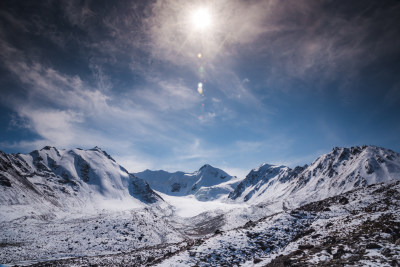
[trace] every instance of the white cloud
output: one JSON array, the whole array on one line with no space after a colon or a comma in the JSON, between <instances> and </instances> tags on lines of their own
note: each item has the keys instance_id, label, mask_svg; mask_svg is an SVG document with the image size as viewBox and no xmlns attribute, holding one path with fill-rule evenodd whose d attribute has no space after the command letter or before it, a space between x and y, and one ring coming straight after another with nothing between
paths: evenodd
<instances>
[{"instance_id":1,"label":"white cloud","mask_svg":"<svg viewBox=\"0 0 400 267\"><path fill-rule=\"evenodd\" d=\"M139 172L143 171L147 169L154 170L156 170L160 167L155 164L157 160L153 158L148 158L144 156L139 152L138 151L134 151L129 154L130 155L113 156L114 159L130 173Z\"/></svg>"},{"instance_id":2,"label":"white cloud","mask_svg":"<svg viewBox=\"0 0 400 267\"><path fill-rule=\"evenodd\" d=\"M191 109L194 105L199 103L201 99L194 89L191 89L185 86L182 81L177 80L173 82L165 81L160 81L157 85L152 88L144 88L139 90L135 90L132 97L134 102L141 103L146 102L150 104L155 108L162 111L171 110L175 110L175 111Z\"/></svg>"}]
</instances>

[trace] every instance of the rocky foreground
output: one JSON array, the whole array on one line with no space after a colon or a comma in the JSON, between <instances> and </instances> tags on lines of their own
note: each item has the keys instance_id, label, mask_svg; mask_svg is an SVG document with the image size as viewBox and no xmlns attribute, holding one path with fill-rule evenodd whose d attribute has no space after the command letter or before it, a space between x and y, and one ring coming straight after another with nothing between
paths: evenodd
<instances>
[{"instance_id":1,"label":"rocky foreground","mask_svg":"<svg viewBox=\"0 0 400 267\"><path fill-rule=\"evenodd\" d=\"M342 266L346 265L359 266L399 266L400 262L400 181L389 184L378 184L358 189L320 201L310 203L293 210L288 210L268 216L256 221L249 221L246 225L226 232L218 231L205 238L184 241L179 243L162 245L116 254L91 257L78 257L36 264L32 266L111 266L216 266Z\"/></svg>"}]
</instances>

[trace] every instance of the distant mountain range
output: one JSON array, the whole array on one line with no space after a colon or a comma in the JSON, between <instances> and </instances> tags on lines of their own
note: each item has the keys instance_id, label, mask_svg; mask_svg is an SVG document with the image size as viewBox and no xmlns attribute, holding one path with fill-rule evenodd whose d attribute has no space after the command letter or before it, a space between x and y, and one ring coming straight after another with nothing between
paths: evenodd
<instances>
[{"instance_id":1,"label":"distant mountain range","mask_svg":"<svg viewBox=\"0 0 400 267\"><path fill-rule=\"evenodd\" d=\"M400 155L392 150L371 146L363 146L347 148L334 148L331 152L321 156L309 165L294 168L265 164L253 170L243 179L232 176L222 170L207 164L193 173L157 171L146 170L142 172L131 174L104 151L97 147L87 150L78 149L62 150L47 146L40 150L36 150L28 154L6 154L0 151L0 205L44 203L60 207L94 205L111 200L132 200L138 204L149 204L164 201L155 191L174 196L194 195L199 201L209 201L220 199L227 201L255 203L280 201L286 206L298 206L313 200L319 200L367 185L394 180L400 180Z\"/></svg>"},{"instance_id":2,"label":"distant mountain range","mask_svg":"<svg viewBox=\"0 0 400 267\"><path fill-rule=\"evenodd\" d=\"M222 170L206 164L197 171L190 173L178 172L170 173L162 170L156 171L146 170L142 172L134 173L134 175L148 182L151 187L155 190L169 195L178 196L194 195L198 200L203 201L214 200L225 196L234 191L235 187L241 181L236 177L228 174Z\"/></svg>"}]
</instances>

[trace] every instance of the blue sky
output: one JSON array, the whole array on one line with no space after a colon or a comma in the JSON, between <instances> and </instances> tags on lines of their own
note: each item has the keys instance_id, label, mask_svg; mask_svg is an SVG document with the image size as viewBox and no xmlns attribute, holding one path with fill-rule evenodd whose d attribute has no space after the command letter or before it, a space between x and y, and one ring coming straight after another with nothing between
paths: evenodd
<instances>
[{"instance_id":1,"label":"blue sky","mask_svg":"<svg viewBox=\"0 0 400 267\"><path fill-rule=\"evenodd\" d=\"M0 151L25 153L49 145L67 149L100 146L131 172L149 169L193 171L207 163L226 170L230 174L242 176L262 163L284 164L292 167L309 163L322 153L329 152L334 146L375 145L400 151L400 26L400 3L396 1L277 1L241 1L237 0L201 1L3 1L0 5L0 124ZM198 10L205 10L209 24L202 29L193 18ZM201 81L202 93L198 88Z\"/></svg>"}]
</instances>

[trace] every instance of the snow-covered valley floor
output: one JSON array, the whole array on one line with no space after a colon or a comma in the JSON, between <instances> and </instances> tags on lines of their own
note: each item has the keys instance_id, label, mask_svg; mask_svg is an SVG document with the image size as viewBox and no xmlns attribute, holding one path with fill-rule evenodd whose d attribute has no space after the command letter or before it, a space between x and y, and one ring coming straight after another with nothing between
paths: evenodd
<instances>
[{"instance_id":1,"label":"snow-covered valley floor","mask_svg":"<svg viewBox=\"0 0 400 267\"><path fill-rule=\"evenodd\" d=\"M70 257L111 254L129 251L147 246L151 246L168 242L180 242L185 238L161 217L165 215L155 208L153 209L139 209L113 212L104 210L96 214L75 214L71 217L65 214L58 214L55 219L51 217L33 218L26 216L10 222L1 222L0 226L2 230L0 234L0 263L20 263L25 261L32 262Z\"/></svg>"}]
</instances>

